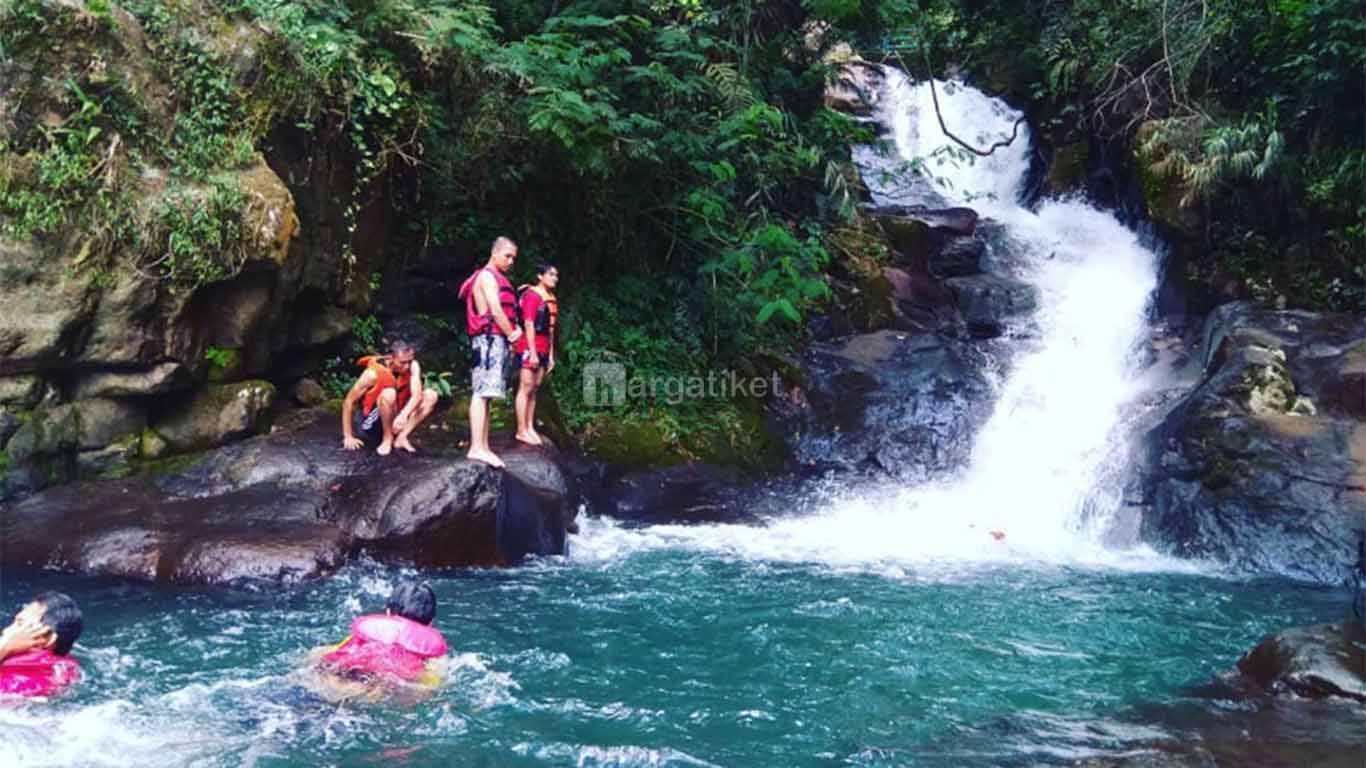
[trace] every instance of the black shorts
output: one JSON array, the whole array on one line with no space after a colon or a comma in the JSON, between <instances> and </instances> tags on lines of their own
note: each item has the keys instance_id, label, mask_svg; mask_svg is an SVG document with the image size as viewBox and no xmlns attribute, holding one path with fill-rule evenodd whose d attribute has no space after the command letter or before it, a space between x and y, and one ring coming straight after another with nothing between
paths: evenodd
<instances>
[{"instance_id":1,"label":"black shorts","mask_svg":"<svg viewBox=\"0 0 1366 768\"><path fill-rule=\"evenodd\" d=\"M380 409L377 405L367 416L362 409L357 409L353 414L353 432L355 437L364 441L379 440L382 435L382 425Z\"/></svg>"}]
</instances>

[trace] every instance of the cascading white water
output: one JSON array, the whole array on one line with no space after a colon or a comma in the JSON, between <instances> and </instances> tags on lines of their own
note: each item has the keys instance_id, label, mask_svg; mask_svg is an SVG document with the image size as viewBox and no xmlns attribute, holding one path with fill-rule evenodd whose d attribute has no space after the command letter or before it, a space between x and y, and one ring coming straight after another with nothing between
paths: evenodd
<instances>
[{"instance_id":1,"label":"cascading white water","mask_svg":"<svg viewBox=\"0 0 1366 768\"><path fill-rule=\"evenodd\" d=\"M927 83L912 84L900 73L889 69L881 114L904 166L929 173L916 181L885 177L872 189L877 202L968 205L1002 225L1013 277L1032 283L1040 293L1031 341L1023 341L1001 385L993 414L976 439L971 460L961 473L944 481L913 487L846 488L815 515L777 519L761 531L742 526L656 527L641 535L595 525L586 556L642 546L697 546L759 558L898 568L900 563L1018 559L1151 566L1153 554L1147 551L1115 552L1100 546L1099 535L1119 506L1121 495L1105 463L1124 453L1114 448L1128 436L1118 427L1123 406L1143 390L1134 352L1145 331L1148 303L1157 283L1159 258L1112 215L1078 200L1046 200L1033 211L1020 205L1030 157L1029 129L1022 123L1014 140L984 159L964 151L941 130ZM1011 137L1020 113L963 83L935 81L943 120L954 135L981 148Z\"/></svg>"}]
</instances>

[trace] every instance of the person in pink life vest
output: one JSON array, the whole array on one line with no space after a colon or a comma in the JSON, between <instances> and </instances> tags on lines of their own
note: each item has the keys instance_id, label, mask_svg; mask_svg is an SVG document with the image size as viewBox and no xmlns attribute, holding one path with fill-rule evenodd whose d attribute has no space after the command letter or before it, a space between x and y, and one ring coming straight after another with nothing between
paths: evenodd
<instances>
[{"instance_id":1,"label":"person in pink life vest","mask_svg":"<svg viewBox=\"0 0 1366 768\"><path fill-rule=\"evenodd\" d=\"M21 609L10 624L0 634L0 695L13 695L27 697L49 697L60 693L81 678L80 666L69 654L83 627L81 612L73 599L63 593L45 592L38 595Z\"/></svg>"},{"instance_id":2,"label":"person in pink life vest","mask_svg":"<svg viewBox=\"0 0 1366 768\"><path fill-rule=\"evenodd\" d=\"M558 269L552 264L543 262L536 267L537 281L535 285L525 286L520 290L519 313L525 333L515 346L520 362L520 381L515 403L517 422L516 439L532 445L541 445L543 441L535 429L536 395L545 377L555 366L555 345L558 322L558 303L554 290L558 282Z\"/></svg>"},{"instance_id":3,"label":"person in pink life vest","mask_svg":"<svg viewBox=\"0 0 1366 768\"><path fill-rule=\"evenodd\" d=\"M444 662L448 647L442 634L431 626L436 610L435 596L429 585L407 583L397 586L387 601L385 612L360 616L353 620L349 636L338 644L322 649L316 656L318 669L331 677L329 688L343 698L354 698L357 694L372 699L384 694L387 684L404 683L434 690L444 678Z\"/></svg>"},{"instance_id":4,"label":"person in pink life vest","mask_svg":"<svg viewBox=\"0 0 1366 768\"><path fill-rule=\"evenodd\" d=\"M518 245L506 236L494 240L488 262L463 282L458 294L466 305L466 324L474 358L471 371L472 390L469 411L471 438L467 458L502 468L505 464L489 447L489 400L506 398L506 363L509 357L509 347L517 342L523 333L517 322L517 294L507 276L515 262L518 252Z\"/></svg>"}]
</instances>

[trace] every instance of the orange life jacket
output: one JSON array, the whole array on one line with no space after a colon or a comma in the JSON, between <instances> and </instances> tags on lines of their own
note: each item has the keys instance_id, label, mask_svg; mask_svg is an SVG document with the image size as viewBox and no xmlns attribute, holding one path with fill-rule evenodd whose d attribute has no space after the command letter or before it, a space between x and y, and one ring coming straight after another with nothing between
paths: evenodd
<instances>
[{"instance_id":1,"label":"orange life jacket","mask_svg":"<svg viewBox=\"0 0 1366 768\"><path fill-rule=\"evenodd\" d=\"M373 410L381 393L387 388L394 388L396 392L396 409L401 410L406 404L411 395L411 367L399 377L387 365L388 357L375 355L360 357L356 364L376 374L376 382L366 393L363 400L363 413L368 416Z\"/></svg>"}]
</instances>

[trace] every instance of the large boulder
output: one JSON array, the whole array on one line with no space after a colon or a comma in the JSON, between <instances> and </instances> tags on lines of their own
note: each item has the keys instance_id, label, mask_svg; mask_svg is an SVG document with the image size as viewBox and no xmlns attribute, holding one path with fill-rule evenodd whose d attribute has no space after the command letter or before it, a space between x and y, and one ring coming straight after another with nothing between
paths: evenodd
<instances>
[{"instance_id":1,"label":"large boulder","mask_svg":"<svg viewBox=\"0 0 1366 768\"><path fill-rule=\"evenodd\" d=\"M1205 325L1204 377L1149 436L1149 503L1143 515L1142 535L1153 544L1186 557L1215 559L1247 571L1282 574L1329 584L1340 583L1354 554L1355 530L1366 526L1366 422L1362 421L1352 383L1366 343L1366 318L1295 311L1270 311L1238 303L1216 309Z\"/></svg>"},{"instance_id":2,"label":"large boulder","mask_svg":"<svg viewBox=\"0 0 1366 768\"><path fill-rule=\"evenodd\" d=\"M361 174L354 149L319 141L292 121L258 127L269 135L255 137L269 155L223 161L205 184L158 164L159 153L141 151L140 138L121 133L116 119L98 135L101 176L117 190L123 235L76 225L27 237L0 238L0 405L16 416L78 400L145 398L156 428L142 443L159 451L189 450L253 431L229 426L201 430L183 411L168 416L159 410L213 399L219 391L202 387L245 378L293 380L317 366L325 352L350 333L352 316L369 304L370 275L381 267L392 224L386 174ZM136 18L115 4L97 21L76 2L35 3L33 24L24 25L0 66L0 145L12 149L0 160L21 190L32 180L32 158L19 152L73 108L67 83L119 83L150 137L173 134L179 89ZM170 10L189 43L235 78L233 86L264 115L277 113L261 75L284 64L277 32L191 5ZM226 209L238 237L203 255L214 269L179 268L163 274L172 263L156 244L167 242L165 212L176 210L197 222L218 187L230 188L242 203ZM124 455L126 437L105 429L109 442L96 446L88 440L52 455L27 450L30 458L7 467L9 479L0 477L0 499L112 467L107 459ZM233 355L231 368L212 365L227 350Z\"/></svg>"},{"instance_id":3,"label":"large boulder","mask_svg":"<svg viewBox=\"0 0 1366 768\"><path fill-rule=\"evenodd\" d=\"M264 426L265 416L275 400L275 388L270 382L256 380L242 382L207 386L192 399L174 408L155 422L154 430L173 450L186 451L208 448L258 432Z\"/></svg>"},{"instance_id":4,"label":"large boulder","mask_svg":"<svg viewBox=\"0 0 1366 768\"><path fill-rule=\"evenodd\" d=\"M840 341L813 345L802 359L803 386L775 402L775 411L797 464L810 469L875 470L909 481L920 481L953 468L968 459L972 436L990 414L992 389L983 372L986 366L982 351L973 345L932 333L913 334L889 330L854 336Z\"/></svg>"},{"instance_id":5,"label":"large boulder","mask_svg":"<svg viewBox=\"0 0 1366 768\"><path fill-rule=\"evenodd\" d=\"M979 338L992 338L1001 335L1012 321L1034 310L1037 305L1037 291L1034 286L1011 278L992 274L948 278L945 283L956 297L959 309L970 333Z\"/></svg>"},{"instance_id":6,"label":"large boulder","mask_svg":"<svg viewBox=\"0 0 1366 768\"><path fill-rule=\"evenodd\" d=\"M86 573L181 583L223 583L248 577L288 581L316 576L338 567L352 547L352 539L344 530L318 521L319 496L272 487L256 487L207 499L182 498L166 495L146 480L122 480L102 483L80 483L50 490L14 504L0 521L4 534L4 560L7 565L39 565Z\"/></svg>"},{"instance_id":7,"label":"large boulder","mask_svg":"<svg viewBox=\"0 0 1366 768\"><path fill-rule=\"evenodd\" d=\"M750 505L746 504L740 490L743 478L737 470L698 463L688 463L660 469L629 472L609 481L592 493L590 499L595 512L633 523L731 523L749 520Z\"/></svg>"},{"instance_id":8,"label":"large boulder","mask_svg":"<svg viewBox=\"0 0 1366 768\"><path fill-rule=\"evenodd\" d=\"M342 451L335 414L315 413L297 418L272 433L206 453L188 467L164 476L78 483L45 491L8 506L0 517L0 557L6 565L39 566L149 580L204 584L250 579L289 581L325 575L362 549L380 559L428 566L511 565L530 555L564 554L574 510L567 493L572 486L554 453L528 448L506 450L508 471L457 458L454 444L443 443L438 432L423 431L424 454L378 457L371 451Z\"/></svg>"},{"instance_id":9,"label":"large boulder","mask_svg":"<svg viewBox=\"0 0 1366 768\"><path fill-rule=\"evenodd\" d=\"M1366 628L1356 621L1340 624L1327 624L1287 630L1267 637L1238 661L1238 671L1261 689L1274 694L1286 692L1309 698L1339 697L1366 703Z\"/></svg>"}]
</instances>

